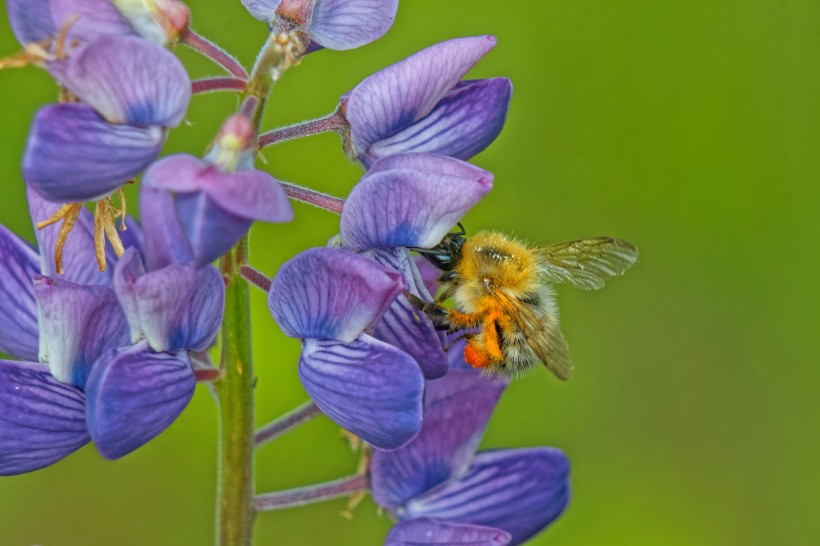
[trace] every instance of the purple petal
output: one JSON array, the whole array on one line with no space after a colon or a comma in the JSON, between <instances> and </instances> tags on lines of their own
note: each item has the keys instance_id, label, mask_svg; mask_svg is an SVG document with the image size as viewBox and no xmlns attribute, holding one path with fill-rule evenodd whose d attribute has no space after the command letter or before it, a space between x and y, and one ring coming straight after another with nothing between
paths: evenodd
<instances>
[{"instance_id":1,"label":"purple petal","mask_svg":"<svg viewBox=\"0 0 820 546\"><path fill-rule=\"evenodd\" d=\"M427 382L424 423L421 431L415 439L401 449L392 452L374 451L371 465L371 485L374 498L380 505L395 511L412 499L466 470L480 441L493 410L505 387L504 383L483 378L479 374L463 371L454 371L439 379Z\"/></svg>"},{"instance_id":2,"label":"purple petal","mask_svg":"<svg viewBox=\"0 0 820 546\"><path fill-rule=\"evenodd\" d=\"M429 152L467 160L483 150L500 134L505 121L512 91L512 84L506 77L461 83L436 105L434 110L427 116L393 135L374 144L368 149L367 156L360 159L367 164L378 158L406 152Z\"/></svg>"},{"instance_id":3,"label":"purple petal","mask_svg":"<svg viewBox=\"0 0 820 546\"><path fill-rule=\"evenodd\" d=\"M176 155L164 158L153 165L144 177L144 183L152 188L163 189L180 193L206 192L217 205L225 211L243 219L271 222L286 222L293 219L293 211L288 198L281 185L269 174L255 169L235 172L222 172L214 165L189 155Z\"/></svg>"},{"instance_id":4,"label":"purple petal","mask_svg":"<svg viewBox=\"0 0 820 546\"><path fill-rule=\"evenodd\" d=\"M452 176L446 172L459 160L428 154L422 157L428 161L427 169L407 168L379 169L375 172L366 174L350 193L343 210L340 227L342 237L346 245L355 250L384 247L413 247L430 248L438 244L472 206L476 204L492 187L492 174L476 167L471 168L470 176ZM459 168L466 167L467 163L462 163Z\"/></svg>"},{"instance_id":5,"label":"purple petal","mask_svg":"<svg viewBox=\"0 0 820 546\"><path fill-rule=\"evenodd\" d=\"M21 44L40 42L56 35L57 29L52 12L51 0L7 0L8 16L15 36Z\"/></svg>"},{"instance_id":6,"label":"purple petal","mask_svg":"<svg viewBox=\"0 0 820 546\"><path fill-rule=\"evenodd\" d=\"M172 424L190 402L195 388L195 378L187 352L167 353L153 353L144 342L136 346L109 351L95 365L86 387L87 405L87 423L92 439L100 452L106 459L116 459L124 456L156 437Z\"/></svg>"},{"instance_id":7,"label":"purple petal","mask_svg":"<svg viewBox=\"0 0 820 546\"><path fill-rule=\"evenodd\" d=\"M114 280L115 290L129 322L133 342L145 337L152 350L159 352L186 349L200 351L207 349L215 338L223 317L225 297L225 285L219 272L212 266L198 269L191 265L173 264L148 274L144 273L141 259L134 249L130 249L117 264Z\"/></svg>"},{"instance_id":8,"label":"purple petal","mask_svg":"<svg viewBox=\"0 0 820 546\"><path fill-rule=\"evenodd\" d=\"M73 53L65 63L52 63L49 67L58 79L84 102L88 104L110 123L144 126L156 125L175 128L184 118L191 95L191 84L186 71L179 60L163 47L134 36L110 36L99 39Z\"/></svg>"},{"instance_id":9,"label":"purple petal","mask_svg":"<svg viewBox=\"0 0 820 546\"><path fill-rule=\"evenodd\" d=\"M89 211L83 208L64 246L63 261L64 275L57 275L55 269L55 252L58 235L61 227L60 222L37 230L36 224L49 218L60 208L60 204L48 201L29 187L27 192L30 214L35 225L35 233L40 251L40 272L45 275L84 285L98 284L103 285L111 285L111 269L100 273L96 258L93 233L94 219ZM114 264L118 259L108 244L106 250L107 263Z\"/></svg>"},{"instance_id":10,"label":"purple petal","mask_svg":"<svg viewBox=\"0 0 820 546\"><path fill-rule=\"evenodd\" d=\"M286 335L298 338L331 339L349 343L375 324L405 287L400 275L366 258L345 250L333 248L314 248L303 252L283 265L274 279L269 294L268 303L271 313Z\"/></svg>"},{"instance_id":11,"label":"purple petal","mask_svg":"<svg viewBox=\"0 0 820 546\"><path fill-rule=\"evenodd\" d=\"M25 360L34 361L38 360L38 332L37 309L33 288L33 277L39 273L39 257L33 249L4 226L0 224L0 351Z\"/></svg>"},{"instance_id":12,"label":"purple petal","mask_svg":"<svg viewBox=\"0 0 820 546\"><path fill-rule=\"evenodd\" d=\"M475 546L504 546L510 543L512 537L504 531L496 528L460 523L440 521L429 518L421 518L400 522L393 527L385 542L385 546L417 546L428 545Z\"/></svg>"},{"instance_id":13,"label":"purple petal","mask_svg":"<svg viewBox=\"0 0 820 546\"><path fill-rule=\"evenodd\" d=\"M449 40L429 47L372 75L359 84L348 96L345 115L351 126L351 136L354 147L359 155L365 154L371 145L394 134L429 114L440 100L445 97L458 82L495 44L494 36L479 36Z\"/></svg>"},{"instance_id":14,"label":"purple petal","mask_svg":"<svg viewBox=\"0 0 820 546\"><path fill-rule=\"evenodd\" d=\"M299 375L305 389L320 409L342 427L379 449L395 449L411 440L422 426L422 397L424 389L423 375L411 357L400 350L363 334L359 339L347 344L330 341L306 340L299 366Z\"/></svg>"},{"instance_id":15,"label":"purple petal","mask_svg":"<svg viewBox=\"0 0 820 546\"><path fill-rule=\"evenodd\" d=\"M95 360L105 351L128 343L128 326L122 310L113 291L105 286L84 286L39 275L33 284L38 307L40 360L48 363L54 377L61 381L83 388Z\"/></svg>"},{"instance_id":16,"label":"purple petal","mask_svg":"<svg viewBox=\"0 0 820 546\"><path fill-rule=\"evenodd\" d=\"M429 294L430 294L434 297L438 289L438 279L442 272L422 256L416 256L414 260L419 274L419 277Z\"/></svg>"},{"instance_id":17,"label":"purple petal","mask_svg":"<svg viewBox=\"0 0 820 546\"><path fill-rule=\"evenodd\" d=\"M53 14L58 26L65 24L71 19L75 20L69 30L68 36L69 40L79 40L85 43L89 43L104 36L118 36L135 35L135 30L114 5L111 0L51 0Z\"/></svg>"},{"instance_id":18,"label":"purple petal","mask_svg":"<svg viewBox=\"0 0 820 546\"><path fill-rule=\"evenodd\" d=\"M158 233L157 247L166 249L171 256L184 256L189 247L197 266L202 266L212 262L231 248L248 231L254 219L272 222L283 222L293 220L293 210L281 185L269 174L256 170L251 170L228 173L221 172L216 166L188 155L177 155L162 159L149 169L142 182L147 190L177 192L173 199L175 220L164 219L160 224L174 223L172 233L182 233L187 245L177 241L168 240L168 236ZM166 203L161 214L169 214ZM153 199L164 199L156 195L146 195Z\"/></svg>"},{"instance_id":19,"label":"purple petal","mask_svg":"<svg viewBox=\"0 0 820 546\"><path fill-rule=\"evenodd\" d=\"M264 22L269 23L274 19L276 15L275 12L281 1L282 0L241 0L242 5L249 11L252 16Z\"/></svg>"},{"instance_id":20,"label":"purple petal","mask_svg":"<svg viewBox=\"0 0 820 546\"><path fill-rule=\"evenodd\" d=\"M133 248L142 256L144 256L144 235L141 224L137 220L130 216L126 216L125 221L126 230L120 230L119 233L124 249ZM111 261L110 263L115 263L115 261Z\"/></svg>"},{"instance_id":21,"label":"purple petal","mask_svg":"<svg viewBox=\"0 0 820 546\"><path fill-rule=\"evenodd\" d=\"M15 475L35 470L53 464L86 444L89 438L85 422L85 399L81 390L59 382L51 376L46 366L25 362L0 361L0 475Z\"/></svg>"},{"instance_id":22,"label":"purple petal","mask_svg":"<svg viewBox=\"0 0 820 546\"><path fill-rule=\"evenodd\" d=\"M163 190L159 190L148 188L143 179L140 190L140 207L143 223L145 256L149 270L156 270L174 263L189 263L194 261L194 253L177 216L173 193Z\"/></svg>"},{"instance_id":23,"label":"purple petal","mask_svg":"<svg viewBox=\"0 0 820 546\"><path fill-rule=\"evenodd\" d=\"M436 331L432 323L409 302L406 296L402 294L389 308L377 325L373 336L406 352L415 359L427 379L435 379L446 374L449 366L448 357L444 350L445 334ZM425 301L433 300L420 279L414 262L407 249L380 249L369 251L365 254L384 266L401 273L408 287L408 291Z\"/></svg>"},{"instance_id":24,"label":"purple petal","mask_svg":"<svg viewBox=\"0 0 820 546\"><path fill-rule=\"evenodd\" d=\"M175 208L179 223L192 250L195 264L200 267L211 263L230 250L249 230L253 221L226 212L220 207L204 192L185 194L178 194L174 196Z\"/></svg>"},{"instance_id":25,"label":"purple petal","mask_svg":"<svg viewBox=\"0 0 820 546\"><path fill-rule=\"evenodd\" d=\"M138 127L127 125L112 125L99 116L90 106L83 104L59 104L45 107L37 113L28 141L23 162L24 175L30 186L46 199L61 203L95 200L113 191L135 176L152 162L160 152L165 136L164 130L158 127Z\"/></svg>"},{"instance_id":26,"label":"purple petal","mask_svg":"<svg viewBox=\"0 0 820 546\"><path fill-rule=\"evenodd\" d=\"M495 527L509 532L513 538L512 544L520 544L538 533L555 520L564 510L569 500L569 464L567 458L560 450L553 448L531 448L526 449L480 452L475 458L467 474L454 481L446 483L407 504L401 518L429 517Z\"/></svg>"},{"instance_id":27,"label":"purple petal","mask_svg":"<svg viewBox=\"0 0 820 546\"><path fill-rule=\"evenodd\" d=\"M393 24L398 7L398 0L317 0L315 4L310 22L306 30L310 38L328 49L345 50L360 47L382 37Z\"/></svg>"}]
</instances>

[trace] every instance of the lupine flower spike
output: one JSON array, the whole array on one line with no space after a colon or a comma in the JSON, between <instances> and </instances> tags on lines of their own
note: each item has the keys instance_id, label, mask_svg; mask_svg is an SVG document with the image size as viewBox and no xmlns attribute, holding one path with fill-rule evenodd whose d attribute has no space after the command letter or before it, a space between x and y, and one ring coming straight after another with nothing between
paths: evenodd
<instances>
[{"instance_id":1,"label":"lupine flower spike","mask_svg":"<svg viewBox=\"0 0 820 546\"><path fill-rule=\"evenodd\" d=\"M385 539L388 546L447 545L497 546L522 544L549 526L565 509L569 499L569 463L561 450L545 447L478 451L484 432L507 381L483 375L465 363L464 343L454 336L493 335L491 320L480 330L438 319L472 311L458 296L446 307L437 305L454 292L457 270L443 276L420 256L439 256L458 233L452 232L493 187L493 174L468 162L498 137L504 125L513 88L508 78L464 79L497 42L491 34L438 42L335 93L338 103L330 115L265 132L263 125L274 85L309 54L330 55L372 43L392 29L399 0L240 0L249 13L269 27L252 69L191 28L191 11L181 0L7 0L8 19L23 51L0 60L0 69L33 65L46 71L59 88L59 99L36 112L26 143L21 167L37 244L31 246L0 223L0 477L51 466L89 443L108 461L126 457L171 427L192 399L197 382L205 382L220 405L217 540L219 546L251 544L255 514L349 495L347 517L367 492L394 525ZM253 473L267 464L254 450L320 414L334 421L363 453L354 474L327 483L257 494ZM339 133L344 154L363 168L344 199L280 180L255 165L260 150L274 144L323 132ZM252 266L251 255L282 242L256 241L254 222L284 223L294 220L291 198L339 215L338 234L326 233L327 246L303 250L281 265L272 279ZM159 157L170 131L185 121L192 96L215 91L236 93L237 107L204 150ZM251 302L247 280L265 290L269 312L283 333L302 346L297 362L252 358ZM255 383L269 380L271 364L299 377L308 402L254 432ZM196 50L227 72L192 81L174 52L178 43ZM124 187L139 183L139 221L128 215ZM219 337L220 363L212 363Z\"/></svg>"}]
</instances>

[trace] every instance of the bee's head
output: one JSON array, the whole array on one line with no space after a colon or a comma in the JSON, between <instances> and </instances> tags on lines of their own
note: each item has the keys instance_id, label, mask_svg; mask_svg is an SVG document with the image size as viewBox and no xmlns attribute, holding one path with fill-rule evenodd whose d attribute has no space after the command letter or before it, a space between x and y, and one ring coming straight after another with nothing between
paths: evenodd
<instances>
[{"instance_id":1,"label":"bee's head","mask_svg":"<svg viewBox=\"0 0 820 546\"><path fill-rule=\"evenodd\" d=\"M441 242L433 248L427 249L413 248L420 254L436 267L443 271L452 271L458 264L462 256L462 248L465 242L465 232L462 225L458 224L461 231L447 234Z\"/></svg>"}]
</instances>

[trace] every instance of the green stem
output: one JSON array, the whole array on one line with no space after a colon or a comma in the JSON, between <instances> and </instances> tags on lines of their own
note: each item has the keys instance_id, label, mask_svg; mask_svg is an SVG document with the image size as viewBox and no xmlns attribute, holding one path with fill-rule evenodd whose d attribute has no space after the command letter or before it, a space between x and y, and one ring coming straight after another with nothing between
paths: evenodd
<instances>
[{"instance_id":1,"label":"green stem","mask_svg":"<svg viewBox=\"0 0 820 546\"><path fill-rule=\"evenodd\" d=\"M246 236L238 245L222 258L220 266L224 277L228 283L226 290L226 303L222 331L221 378L214 384L220 403L219 465L217 536L217 545L222 546L249 546L251 542L253 521L255 513L254 505L253 460L254 441L253 396L254 377L251 350L249 285L239 274L240 266L247 262L248 241Z\"/></svg>"},{"instance_id":2,"label":"green stem","mask_svg":"<svg viewBox=\"0 0 820 546\"><path fill-rule=\"evenodd\" d=\"M251 344L249 286L240 274L242 266L248 263L248 236L246 235L232 250L220 259L220 269L227 283L225 309L222 330L221 378L213 384L220 401L220 424L218 485L217 546L251 546L254 512L253 456L254 451L253 390L255 380L253 372ZM272 35L260 53L243 98L243 111L249 107L257 135L266 103L272 87L283 71L297 62L303 50L299 41L291 42L289 36Z\"/></svg>"}]
</instances>

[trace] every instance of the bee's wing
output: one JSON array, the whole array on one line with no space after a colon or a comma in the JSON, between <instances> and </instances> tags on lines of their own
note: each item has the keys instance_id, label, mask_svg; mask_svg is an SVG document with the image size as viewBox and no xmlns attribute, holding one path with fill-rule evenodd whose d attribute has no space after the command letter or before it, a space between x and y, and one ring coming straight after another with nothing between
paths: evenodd
<instances>
[{"instance_id":1,"label":"bee's wing","mask_svg":"<svg viewBox=\"0 0 820 546\"><path fill-rule=\"evenodd\" d=\"M590 290L597 290L603 287L606 279L613 276L621 275L637 261L639 251L631 244L622 240L606 237L596 237L544 246L539 249L541 260L539 274L547 281L558 283L565 283L578 288Z\"/></svg>"},{"instance_id":2,"label":"bee's wing","mask_svg":"<svg viewBox=\"0 0 820 546\"><path fill-rule=\"evenodd\" d=\"M542 309L522 304L502 290L490 290L501 306L514 321L525 338L527 343L549 370L561 380L569 380L573 366L570 361L568 345L556 322Z\"/></svg>"}]
</instances>

